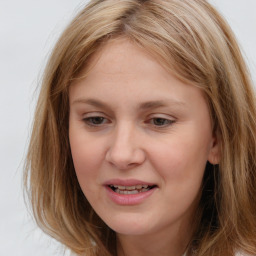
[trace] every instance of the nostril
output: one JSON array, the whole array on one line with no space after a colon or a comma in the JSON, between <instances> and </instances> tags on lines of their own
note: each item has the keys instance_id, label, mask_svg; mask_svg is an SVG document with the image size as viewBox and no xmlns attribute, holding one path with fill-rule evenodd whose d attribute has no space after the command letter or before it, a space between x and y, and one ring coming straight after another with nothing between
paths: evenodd
<instances>
[{"instance_id":1,"label":"nostril","mask_svg":"<svg viewBox=\"0 0 256 256\"><path fill-rule=\"evenodd\" d=\"M145 160L145 154L143 150L139 148L135 148L127 147L129 148L112 147L114 148L110 148L106 154L106 160L117 168L121 170L129 169L135 167L140 164L142 164Z\"/></svg>"}]
</instances>

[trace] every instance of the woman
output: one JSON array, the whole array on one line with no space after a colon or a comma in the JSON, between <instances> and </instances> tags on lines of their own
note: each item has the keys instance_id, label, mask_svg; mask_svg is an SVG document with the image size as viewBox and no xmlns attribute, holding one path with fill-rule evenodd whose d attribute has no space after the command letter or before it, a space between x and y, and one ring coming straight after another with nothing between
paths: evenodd
<instances>
[{"instance_id":1,"label":"woman","mask_svg":"<svg viewBox=\"0 0 256 256\"><path fill-rule=\"evenodd\" d=\"M31 197L34 214L38 224L44 231L60 241L78 255L190 255L256 255L256 208L255 189L256 185L255 138L255 97L245 64L231 30L222 18L208 2L203 0L150 0L146 1L132 0L96 0L90 2L69 25L58 42L47 65L35 116L34 126L28 155L25 180Z\"/></svg>"}]
</instances>

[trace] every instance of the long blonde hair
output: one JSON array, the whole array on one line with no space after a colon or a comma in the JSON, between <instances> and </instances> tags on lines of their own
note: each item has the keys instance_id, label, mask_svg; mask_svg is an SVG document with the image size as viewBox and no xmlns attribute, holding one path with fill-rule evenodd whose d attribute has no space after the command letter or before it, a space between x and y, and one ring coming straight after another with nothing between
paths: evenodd
<instances>
[{"instance_id":1,"label":"long blonde hair","mask_svg":"<svg viewBox=\"0 0 256 256\"><path fill-rule=\"evenodd\" d=\"M91 56L107 41L121 36L127 38L145 49L161 61L162 65L182 80L199 87L204 91L213 121L213 130L221 142L221 160L218 166L207 165L202 186L202 195L195 224L195 232L188 247L189 252L196 251L197 256L231 255L240 250L252 255L256 255L256 113L255 98L249 74L238 46L231 30L225 21L211 5L205 0L93 0L78 14L61 36L54 49L45 71L34 119L33 129L25 169L25 183L36 221L43 230L79 255L116 255L115 246L115 234L95 213L80 189L73 166L68 137L68 126L69 110L68 91L69 87L89 61Z\"/></svg>"}]
</instances>

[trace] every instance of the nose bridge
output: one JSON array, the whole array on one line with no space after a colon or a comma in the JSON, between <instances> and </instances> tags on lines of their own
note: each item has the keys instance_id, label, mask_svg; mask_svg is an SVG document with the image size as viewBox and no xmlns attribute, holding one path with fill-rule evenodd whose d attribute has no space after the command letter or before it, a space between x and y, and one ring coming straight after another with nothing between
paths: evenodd
<instances>
[{"instance_id":1,"label":"nose bridge","mask_svg":"<svg viewBox=\"0 0 256 256\"><path fill-rule=\"evenodd\" d=\"M114 138L113 142L118 146L122 147L123 146L131 146L131 142L134 142L130 139L133 137L134 137L134 127L128 121L126 122L120 123L120 125L118 125L115 131Z\"/></svg>"},{"instance_id":2,"label":"nose bridge","mask_svg":"<svg viewBox=\"0 0 256 256\"><path fill-rule=\"evenodd\" d=\"M138 139L139 135L138 130L135 125L129 122L122 122L116 126L113 132L113 136L111 138L110 146L106 156L107 160L117 167L119 169L126 169L139 164L143 162L145 158L143 150Z\"/></svg>"}]
</instances>

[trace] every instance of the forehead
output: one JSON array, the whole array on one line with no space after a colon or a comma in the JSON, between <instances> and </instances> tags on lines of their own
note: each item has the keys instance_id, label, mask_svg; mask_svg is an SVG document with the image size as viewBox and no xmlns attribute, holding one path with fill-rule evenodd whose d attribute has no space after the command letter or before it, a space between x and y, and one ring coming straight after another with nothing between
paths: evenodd
<instances>
[{"instance_id":1,"label":"forehead","mask_svg":"<svg viewBox=\"0 0 256 256\"><path fill-rule=\"evenodd\" d=\"M85 75L94 72L99 72L103 74L129 74L129 70L131 70L135 68L142 73L144 69L146 63L148 67L153 65L156 70L157 64L163 66L157 54L151 52L140 45L132 41L128 38L124 37L120 37L111 39L102 44L98 50L92 55L83 71ZM162 70L162 66L161 68L156 71Z\"/></svg>"},{"instance_id":2,"label":"forehead","mask_svg":"<svg viewBox=\"0 0 256 256\"><path fill-rule=\"evenodd\" d=\"M83 71L80 74L80 79L76 80L72 85L80 84L87 85L92 89L101 85L106 85L109 90L114 83L117 89L125 90L130 87L126 85L131 82L138 88L136 89L143 88L144 83L151 84L151 90L153 85L157 91L161 91L160 83L171 83L175 84L182 83L178 79L163 67L161 62L145 49L130 41L129 39L122 37L107 41L90 59Z\"/></svg>"},{"instance_id":3,"label":"forehead","mask_svg":"<svg viewBox=\"0 0 256 256\"><path fill-rule=\"evenodd\" d=\"M177 109L191 108L194 112L198 108L203 108L207 109L202 91L191 84L184 83L178 79L169 72L151 55L147 51L128 40L122 38L116 40L107 42L93 57L90 61L89 65L82 75L84 77L70 87L70 102L83 103L96 106L107 106L113 109L121 109L125 108L136 109L147 109L166 106Z\"/></svg>"}]
</instances>

